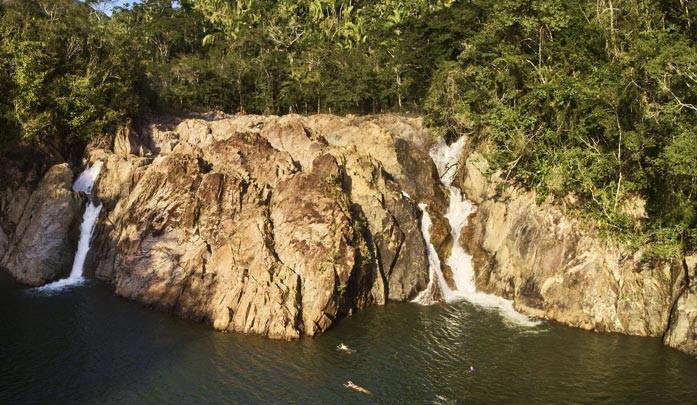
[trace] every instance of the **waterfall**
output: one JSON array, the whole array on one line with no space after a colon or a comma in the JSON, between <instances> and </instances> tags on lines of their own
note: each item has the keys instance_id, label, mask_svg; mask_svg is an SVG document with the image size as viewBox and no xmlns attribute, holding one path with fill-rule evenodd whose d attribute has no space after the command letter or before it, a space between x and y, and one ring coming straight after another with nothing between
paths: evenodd
<instances>
[{"instance_id":1,"label":"waterfall","mask_svg":"<svg viewBox=\"0 0 697 405\"><path fill-rule=\"evenodd\" d=\"M83 171L73 185L73 191L77 192L81 192L91 196L93 186L97 179L101 171L103 165L103 161L97 161L90 167Z\"/></svg>"},{"instance_id":2,"label":"waterfall","mask_svg":"<svg viewBox=\"0 0 697 405\"><path fill-rule=\"evenodd\" d=\"M414 302L426 305L437 301L436 282L441 291L442 297L446 302L464 299L476 305L497 310L507 319L521 325L532 326L539 324L514 309L512 301L495 295L483 293L476 290L474 269L472 257L464 249L459 242L462 232L475 208L472 203L463 196L460 189L452 185L465 141L464 136L460 139L449 146L442 140L431 150L430 154L437 168L442 183L449 191L449 204L445 217L450 224L453 243L451 254L445 263L451 268L455 289L451 289L444 278L439 260L435 249L430 242L430 231L431 221L423 203L419 205L423 213L422 222L422 232L428 247L429 269L430 280L428 287L415 298Z\"/></svg>"},{"instance_id":3,"label":"waterfall","mask_svg":"<svg viewBox=\"0 0 697 405\"><path fill-rule=\"evenodd\" d=\"M441 270L441 263L436 250L430 240L430 228L432 224L430 217L426 209L426 204L421 203L419 207L422 213L421 227L421 231L426 242L427 250L427 254L429 265L429 282L426 288L418 294L413 301L424 305L428 305L438 300L439 295L439 291L445 295L449 290L445 279Z\"/></svg>"},{"instance_id":4,"label":"waterfall","mask_svg":"<svg viewBox=\"0 0 697 405\"><path fill-rule=\"evenodd\" d=\"M87 168L78 178L73 185L73 190L87 195L89 199L84 212L82 222L80 228L80 235L77 249L71 271L69 277L52 283L39 288L38 291L55 291L60 290L66 287L78 285L84 281L83 274L83 269L87 254L89 250L92 235L98 218L102 208L102 203L96 204L92 200L91 195L94 184L99 175L103 164L101 161L96 161L92 166Z\"/></svg>"}]
</instances>

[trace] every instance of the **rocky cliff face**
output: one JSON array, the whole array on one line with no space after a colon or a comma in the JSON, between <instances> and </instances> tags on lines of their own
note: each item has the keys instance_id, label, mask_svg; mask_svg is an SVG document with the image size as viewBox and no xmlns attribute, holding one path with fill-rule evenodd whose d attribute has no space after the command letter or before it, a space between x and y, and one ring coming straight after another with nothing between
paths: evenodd
<instances>
[{"instance_id":1,"label":"rocky cliff face","mask_svg":"<svg viewBox=\"0 0 697 405\"><path fill-rule=\"evenodd\" d=\"M670 314L669 328L664 337L664 341L667 345L691 354L697 357L697 255L693 255L685 258L682 264L683 270L682 279L678 287L677 300L675 300Z\"/></svg>"},{"instance_id":2,"label":"rocky cliff face","mask_svg":"<svg viewBox=\"0 0 697 405\"><path fill-rule=\"evenodd\" d=\"M469 228L460 242L474 255L477 288L514 300L516 309L524 313L585 329L606 332L615 332L643 336L665 337L666 344L694 353L696 340L695 317L697 309L691 275L694 271L694 264L642 263L639 252L631 252L595 236L594 232L566 214L561 207L546 203L538 206L534 194L509 185L501 192L499 175L488 176L487 162L476 152L462 158L458 179L459 185L468 197L477 204L477 210L471 218Z\"/></svg>"},{"instance_id":3,"label":"rocky cliff face","mask_svg":"<svg viewBox=\"0 0 697 405\"><path fill-rule=\"evenodd\" d=\"M66 163L53 164L58 160L39 151L19 148L15 153L7 154L0 165L3 180L0 184L0 267L6 270L16 279L25 284L36 286L41 285L60 277L68 272L74 255L77 238L81 201L71 190L73 173Z\"/></svg>"},{"instance_id":4,"label":"rocky cliff face","mask_svg":"<svg viewBox=\"0 0 697 405\"><path fill-rule=\"evenodd\" d=\"M328 116L300 117L221 116L153 123L139 131L121 130L110 150L92 149L88 159L106 162L95 189L107 212L98 227L88 261L88 270L115 286L116 293L190 318L208 322L217 329L259 334L277 338L294 338L322 333L336 320L370 304L410 300L429 283L426 249L420 230L421 215L416 202L427 202L438 222L433 226L437 245L448 250L449 227L442 214L448 200L440 185L435 167L427 153L428 137L419 120L391 117L357 119Z\"/></svg>"},{"instance_id":5,"label":"rocky cliff face","mask_svg":"<svg viewBox=\"0 0 697 405\"><path fill-rule=\"evenodd\" d=\"M462 155L454 183L477 207L459 241L453 241L445 213L449 200L428 152L432 140L420 120L391 116L357 118L328 116L239 116L209 115L186 119L159 119L140 128L122 127L107 148L88 147L86 163L104 162L93 193L104 205L87 260L86 272L113 285L117 294L187 318L203 321L218 329L288 339L321 334L337 320L369 305L412 300L429 284L429 263L419 204L425 204L431 221L430 240L444 264L456 242L473 255L477 289L513 300L517 311L589 330L659 337L668 345L697 356L697 257L691 256L677 263L643 263L639 254L603 240L555 204L537 204L535 194L506 184L495 172L492 176L484 158L476 152ZM68 166L52 159L9 159L0 163L4 181L0 186L0 265L22 283L38 286L67 273L74 254L81 200L70 190L74 175ZM443 264L443 273L448 283L449 269Z\"/></svg>"}]
</instances>

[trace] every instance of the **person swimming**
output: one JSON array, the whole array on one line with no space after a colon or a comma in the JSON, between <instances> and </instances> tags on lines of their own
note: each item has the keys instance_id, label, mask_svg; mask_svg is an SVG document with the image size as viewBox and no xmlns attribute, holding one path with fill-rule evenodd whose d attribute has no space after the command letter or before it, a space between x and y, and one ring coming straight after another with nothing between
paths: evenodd
<instances>
[{"instance_id":1,"label":"person swimming","mask_svg":"<svg viewBox=\"0 0 697 405\"><path fill-rule=\"evenodd\" d=\"M342 351L349 354L354 353L352 352L356 351L350 348L346 345L344 343L341 343L337 346L337 350Z\"/></svg>"},{"instance_id":2,"label":"person swimming","mask_svg":"<svg viewBox=\"0 0 697 405\"><path fill-rule=\"evenodd\" d=\"M345 387L364 394L368 395L372 395L371 392L364 388L354 383L350 380L347 380L343 387Z\"/></svg>"}]
</instances>

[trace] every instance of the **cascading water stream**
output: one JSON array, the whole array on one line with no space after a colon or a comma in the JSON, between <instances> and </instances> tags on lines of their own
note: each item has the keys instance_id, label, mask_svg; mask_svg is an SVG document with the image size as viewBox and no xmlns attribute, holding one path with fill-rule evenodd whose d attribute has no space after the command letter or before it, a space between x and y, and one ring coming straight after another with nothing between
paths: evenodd
<instances>
[{"instance_id":1,"label":"cascading water stream","mask_svg":"<svg viewBox=\"0 0 697 405\"><path fill-rule=\"evenodd\" d=\"M424 305L428 305L437 301L439 297L439 292L445 295L449 290L445 279L441 270L441 263L439 257L435 248L430 241L430 229L432 222L426 209L428 205L421 203L419 207L422 213L421 229L424 239L427 243L427 254L429 265L429 282L426 288L418 294L413 301Z\"/></svg>"},{"instance_id":2,"label":"cascading water stream","mask_svg":"<svg viewBox=\"0 0 697 405\"><path fill-rule=\"evenodd\" d=\"M98 218L102 208L102 203L96 204L92 201L91 195L93 186L101 171L103 163L97 160L92 166L87 168L78 178L73 185L73 191L86 194L89 198L85 210L80 228L80 235L77 249L71 271L69 277L38 288L38 290L43 292L60 290L67 287L81 284L84 280L83 275L83 269L86 257L90 247L91 238Z\"/></svg>"},{"instance_id":3,"label":"cascading water stream","mask_svg":"<svg viewBox=\"0 0 697 405\"><path fill-rule=\"evenodd\" d=\"M423 213L422 222L422 232L427 243L428 251L430 280L427 288L415 298L414 302L427 305L437 301L439 288L443 299L447 302L464 299L476 305L499 310L505 318L518 324L526 326L533 326L539 323L516 311L511 301L497 296L476 291L474 268L472 258L464 249L459 242L462 232L474 210L472 203L463 196L459 188L451 185L454 178L465 141L463 137L449 146L443 140L430 151L431 157L436 165L442 183L449 191L449 205L445 216L450 225L453 242L451 254L445 263L452 269L453 281L456 288L451 289L442 273L440 261L437 252L430 242L430 231L431 221L424 204L418 205Z\"/></svg>"}]
</instances>

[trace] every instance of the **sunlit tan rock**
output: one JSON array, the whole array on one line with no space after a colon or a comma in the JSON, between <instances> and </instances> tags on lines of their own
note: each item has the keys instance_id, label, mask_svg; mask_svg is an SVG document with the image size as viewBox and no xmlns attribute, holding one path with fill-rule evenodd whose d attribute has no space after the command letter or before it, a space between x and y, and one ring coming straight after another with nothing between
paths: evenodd
<instances>
[{"instance_id":1,"label":"sunlit tan rock","mask_svg":"<svg viewBox=\"0 0 697 405\"><path fill-rule=\"evenodd\" d=\"M399 137L394 128L412 127L414 121L396 117L382 118L377 122L328 116L312 117L288 116L215 116L148 124L143 131L150 139L137 138L156 153L149 157L93 149L89 159L106 162L95 193L108 209L98 226L88 262L88 272L113 284L117 294L190 318L205 321L217 329L286 339L322 333L337 320L368 305L413 299L428 283L426 248L420 229L421 214L416 205L424 198L444 224L440 209L448 204L435 174L435 168L426 151ZM420 127L408 133L413 137L426 132Z\"/></svg>"},{"instance_id":2,"label":"sunlit tan rock","mask_svg":"<svg viewBox=\"0 0 697 405\"><path fill-rule=\"evenodd\" d=\"M7 248L0 265L9 271L15 279L25 284L37 286L43 284L69 272L75 251L78 221L80 214L81 202L78 196L71 191L73 173L67 164L60 164L50 168L23 208L21 217L7 244Z\"/></svg>"},{"instance_id":3,"label":"sunlit tan rock","mask_svg":"<svg viewBox=\"0 0 697 405\"><path fill-rule=\"evenodd\" d=\"M478 289L513 299L516 309L531 315L590 330L661 337L668 327L670 310L676 290L675 285L683 278L677 267L668 263L642 263L640 252L631 252L615 243L599 238L593 229L565 213L561 207L550 203L538 204L534 193L522 190L511 184L501 188L501 179L495 174L487 176L488 166L481 155L473 153L462 160L458 182L467 196L478 205L460 242L474 255Z\"/></svg>"}]
</instances>

